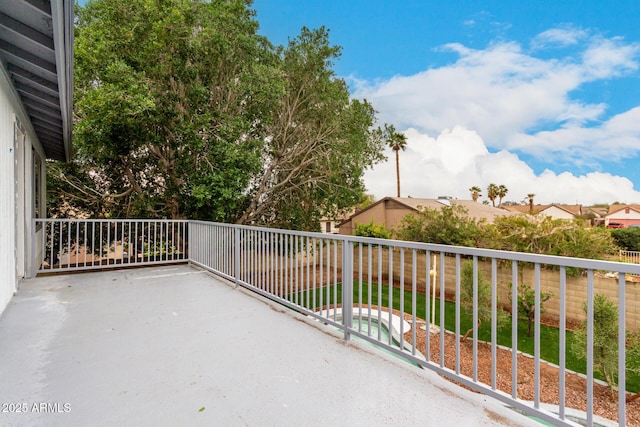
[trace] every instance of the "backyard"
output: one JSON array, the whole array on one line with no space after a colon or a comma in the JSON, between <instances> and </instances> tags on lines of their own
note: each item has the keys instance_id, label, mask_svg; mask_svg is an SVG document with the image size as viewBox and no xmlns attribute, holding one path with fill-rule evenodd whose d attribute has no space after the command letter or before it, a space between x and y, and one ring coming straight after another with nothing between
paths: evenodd
<instances>
[{"instance_id":1,"label":"backyard","mask_svg":"<svg viewBox=\"0 0 640 427\"><path fill-rule=\"evenodd\" d=\"M401 315L411 324L415 315L416 335L416 349L424 354L426 350L426 331L418 326L427 325L427 298L417 298L415 313L411 310L413 303L410 291L405 291L402 296L400 288L383 285L354 282L353 304L366 310L369 303L372 310L381 307L385 309L391 307L394 314ZM558 404L559 388L559 331L556 325L541 324L540 329L540 358L549 363L541 363L540 374L540 398L543 403ZM585 361L577 358L570 350L574 335L571 330L566 330L565 368L571 371L565 373L566 393L566 407L586 411L586 381L583 374L587 371ZM534 373L534 336L528 337L527 319L518 319L518 374L517 397L528 401L534 399L533 377ZM496 388L507 393L512 393L512 335L512 319L509 317L497 332L498 349L496 356ZM288 299L303 305L307 302L318 309L341 306L342 285L319 288L290 295ZM483 324L478 331L478 380L486 384L491 384L491 324ZM456 337L455 333L455 302L445 301L444 326L447 332L444 338L445 367L455 370ZM594 414L617 421L617 398L604 383L595 383L594 388ZM465 341L460 343L461 362L460 371L470 378L473 374L473 341L472 335ZM440 364L440 334L432 331L430 342L430 361ZM640 401L627 403L627 421L632 425L640 425ZM640 378L636 375L628 375L626 383L627 392L640 392ZM472 318L460 312L460 336L472 327ZM435 324L440 326L440 299L435 299ZM405 331L403 339L413 345L413 331ZM401 299L404 303L404 309L400 313ZM595 372L597 378L603 380L602 376Z\"/></svg>"}]
</instances>

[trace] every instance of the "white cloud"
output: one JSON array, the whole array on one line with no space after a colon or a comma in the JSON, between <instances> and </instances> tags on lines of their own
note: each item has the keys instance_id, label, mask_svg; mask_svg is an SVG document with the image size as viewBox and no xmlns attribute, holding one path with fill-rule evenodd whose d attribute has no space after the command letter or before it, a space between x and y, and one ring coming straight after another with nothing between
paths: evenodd
<instances>
[{"instance_id":1,"label":"white cloud","mask_svg":"<svg viewBox=\"0 0 640 427\"><path fill-rule=\"evenodd\" d=\"M551 131L543 131L532 134L518 133L509 138L506 146L510 149L517 150L542 157L562 154L565 162L569 161L580 162L590 162L600 159L617 161L637 156L640 152L640 107L637 107L615 116L597 126L591 127L570 126Z\"/></svg>"},{"instance_id":2,"label":"white cloud","mask_svg":"<svg viewBox=\"0 0 640 427\"><path fill-rule=\"evenodd\" d=\"M632 44L625 43L623 39L619 38L605 39L606 38L594 37L591 44L585 51L582 56L582 65L586 81L593 79L602 79L620 76L626 72L637 70L638 68L637 56L640 50L640 45L636 43Z\"/></svg>"},{"instance_id":3,"label":"white cloud","mask_svg":"<svg viewBox=\"0 0 640 427\"><path fill-rule=\"evenodd\" d=\"M554 61L545 61L524 54L516 43L502 43L491 46L485 50L473 50L458 44L451 44L443 47L459 54L460 58L455 64L429 70L407 77L397 76L389 80L368 86L360 84L353 96L371 100L379 112L381 121L394 123L399 130L414 127L424 132L436 133L443 129L460 125L476 130L494 146L498 146L512 134L533 127L542 122L554 120L566 113L570 104L573 108L573 115L583 119L580 113L583 109L590 120L593 116L593 108L571 104L567 99L567 93L580 84L580 72L571 64L560 65Z\"/></svg>"},{"instance_id":4,"label":"white cloud","mask_svg":"<svg viewBox=\"0 0 640 427\"><path fill-rule=\"evenodd\" d=\"M603 102L576 99L585 84L630 75L639 69L640 43L629 43L620 38L606 38L581 29L566 27L545 31L532 40L530 52L524 51L519 43L497 41L483 49L474 49L459 43L446 44L439 49L459 55L454 63L428 69L416 74L371 82L357 81L354 97L369 99L379 112L380 121L394 124L398 130L405 129L410 145L401 156L402 196L431 197L447 195L459 198L469 198L468 188L475 185L485 188L490 183L505 184L510 190L507 200L520 201L529 193L535 193L537 202L591 203L621 201L640 202L640 196L629 179L609 173L597 172L581 174L545 172L539 175L514 153L521 153L543 162L586 170L599 170L603 162L619 161L640 156L640 106L607 118L608 106ZM394 161L380 165L365 175L366 186L378 197L395 194ZM548 57L560 51L564 56Z\"/></svg>"},{"instance_id":5,"label":"white cloud","mask_svg":"<svg viewBox=\"0 0 640 427\"><path fill-rule=\"evenodd\" d=\"M548 59L539 58L523 51L519 44L512 42L497 42L482 50L472 49L458 43L447 44L439 49L458 53L459 59L453 64L429 69L411 76L396 76L388 80L373 82L357 82L354 97L369 99L379 112L380 121L392 123L399 129L414 128L430 134L437 134L442 130L460 125L477 131L490 147L498 149L518 149L541 153L545 143L535 138L519 138L535 128L568 128L579 129L596 124L606 111L605 103L590 103L571 97L572 93L588 82L620 76L638 69L639 44L626 43L620 38L605 39L599 36L592 36L585 39L581 50L572 56ZM586 37L577 30L549 30L538 37L544 40L554 40L566 43ZM573 146L562 144L566 150L571 150ZM513 146L509 143L515 140L517 144Z\"/></svg>"},{"instance_id":6,"label":"white cloud","mask_svg":"<svg viewBox=\"0 0 640 427\"><path fill-rule=\"evenodd\" d=\"M450 196L461 199L470 199L469 188L477 184L484 190L489 183L504 184L510 190L505 200L520 202L530 193L536 194L536 203L581 203L587 205L602 202L625 201L630 202L640 202L640 192L634 190L632 182L626 178L607 173L595 172L577 176L567 172L558 174L548 170L538 175L516 155L505 150L495 153L489 151L478 133L459 126L442 131L437 138L433 138L412 128L405 132L408 142L406 151L400 152L401 196L424 197ZM394 153L388 149L388 161L377 166L365 174L365 183L369 192L380 198L396 194L395 165Z\"/></svg>"},{"instance_id":7,"label":"white cloud","mask_svg":"<svg viewBox=\"0 0 640 427\"><path fill-rule=\"evenodd\" d=\"M589 34L584 30L569 26L565 28L556 28L550 29L539 34L532 40L531 47L535 50L558 47L565 47L575 45L585 38Z\"/></svg>"}]
</instances>

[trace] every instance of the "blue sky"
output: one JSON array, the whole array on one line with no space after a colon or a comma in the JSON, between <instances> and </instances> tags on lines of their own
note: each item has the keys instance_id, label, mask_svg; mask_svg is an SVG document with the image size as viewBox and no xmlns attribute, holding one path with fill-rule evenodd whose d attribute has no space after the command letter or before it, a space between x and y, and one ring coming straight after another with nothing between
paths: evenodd
<instances>
[{"instance_id":1,"label":"blue sky","mask_svg":"<svg viewBox=\"0 0 640 427\"><path fill-rule=\"evenodd\" d=\"M506 200L521 202L528 193L535 193L537 203L640 203L640 65L640 1L585 0L515 2L493 1L463 1L253 0L261 33L277 44L284 44L304 26L315 28L323 25L329 29L331 42L343 47L341 59L335 64L335 72L349 83L353 98L367 98L376 108L380 122L392 123L406 135L410 144L400 157L402 196L469 198L468 188L475 185L485 188L490 182L506 185L510 190ZM391 161L377 165L364 176L368 190L379 198L395 194L395 163Z\"/></svg>"}]
</instances>

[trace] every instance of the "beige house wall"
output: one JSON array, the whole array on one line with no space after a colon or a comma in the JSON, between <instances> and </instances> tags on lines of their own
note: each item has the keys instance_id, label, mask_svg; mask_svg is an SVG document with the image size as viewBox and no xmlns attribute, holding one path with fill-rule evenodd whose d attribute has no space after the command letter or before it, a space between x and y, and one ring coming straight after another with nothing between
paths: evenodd
<instances>
[{"instance_id":1,"label":"beige house wall","mask_svg":"<svg viewBox=\"0 0 640 427\"><path fill-rule=\"evenodd\" d=\"M401 223L403 218L408 214L415 212L414 210L392 200L386 200L362 212L354 214L350 220L344 223L340 228L340 234L347 235L355 235L355 224L367 224L372 222L377 225L382 225L388 229L396 229Z\"/></svg>"}]
</instances>

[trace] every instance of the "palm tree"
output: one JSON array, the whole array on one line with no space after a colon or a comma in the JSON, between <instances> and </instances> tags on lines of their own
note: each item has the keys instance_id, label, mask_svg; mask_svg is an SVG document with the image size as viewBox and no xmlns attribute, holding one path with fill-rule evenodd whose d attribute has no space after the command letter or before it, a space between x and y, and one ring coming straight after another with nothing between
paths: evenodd
<instances>
[{"instance_id":1,"label":"palm tree","mask_svg":"<svg viewBox=\"0 0 640 427\"><path fill-rule=\"evenodd\" d=\"M503 198L505 197L508 192L508 188L504 185L501 184L498 188L498 192L497 195L499 199L499 206L501 206Z\"/></svg>"},{"instance_id":2,"label":"palm tree","mask_svg":"<svg viewBox=\"0 0 640 427\"><path fill-rule=\"evenodd\" d=\"M495 200L498 196L499 188L496 184L492 183L488 185L487 190L487 196L492 203L492 206L495 207Z\"/></svg>"},{"instance_id":3,"label":"palm tree","mask_svg":"<svg viewBox=\"0 0 640 427\"><path fill-rule=\"evenodd\" d=\"M395 151L396 159L397 190L397 197L400 197L400 178L399 155L399 150L405 150L407 145L407 140L405 135L401 133L396 132L394 125L385 125L385 138L388 145Z\"/></svg>"},{"instance_id":4,"label":"palm tree","mask_svg":"<svg viewBox=\"0 0 640 427\"><path fill-rule=\"evenodd\" d=\"M529 204L529 212L532 216L533 212L534 200L535 194L533 193L528 193L527 196Z\"/></svg>"},{"instance_id":5,"label":"palm tree","mask_svg":"<svg viewBox=\"0 0 640 427\"><path fill-rule=\"evenodd\" d=\"M478 199L481 195L481 188L477 186L473 186L468 190L471 192L471 196L474 202L477 202Z\"/></svg>"}]
</instances>

